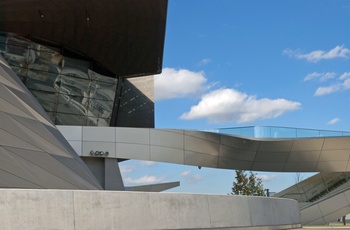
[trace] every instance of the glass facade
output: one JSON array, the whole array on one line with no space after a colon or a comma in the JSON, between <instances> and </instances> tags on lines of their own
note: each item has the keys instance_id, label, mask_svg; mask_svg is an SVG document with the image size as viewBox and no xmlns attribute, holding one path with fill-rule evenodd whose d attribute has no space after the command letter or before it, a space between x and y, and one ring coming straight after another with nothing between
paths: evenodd
<instances>
[{"instance_id":1,"label":"glass facade","mask_svg":"<svg viewBox=\"0 0 350 230\"><path fill-rule=\"evenodd\" d=\"M74 58L62 55L59 48L55 47L44 46L13 34L0 33L0 52L14 71L43 107L55 124L60 125L102 126L109 126L111 119L118 80L117 78L103 75L94 71L89 67L93 64L88 59L78 58Z\"/></svg>"}]
</instances>

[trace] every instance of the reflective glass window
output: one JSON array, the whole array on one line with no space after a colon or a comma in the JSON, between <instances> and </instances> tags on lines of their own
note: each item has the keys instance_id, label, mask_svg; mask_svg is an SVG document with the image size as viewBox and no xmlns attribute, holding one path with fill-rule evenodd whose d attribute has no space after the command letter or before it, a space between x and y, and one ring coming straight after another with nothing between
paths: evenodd
<instances>
[{"instance_id":1,"label":"reflective glass window","mask_svg":"<svg viewBox=\"0 0 350 230\"><path fill-rule=\"evenodd\" d=\"M58 48L44 46L19 36L1 33L0 36L0 45L1 53L15 72L47 112L55 124L64 125L74 125L107 126L110 124L117 83L117 79L99 74L88 68L92 65L89 60L73 58L61 55Z\"/></svg>"}]
</instances>

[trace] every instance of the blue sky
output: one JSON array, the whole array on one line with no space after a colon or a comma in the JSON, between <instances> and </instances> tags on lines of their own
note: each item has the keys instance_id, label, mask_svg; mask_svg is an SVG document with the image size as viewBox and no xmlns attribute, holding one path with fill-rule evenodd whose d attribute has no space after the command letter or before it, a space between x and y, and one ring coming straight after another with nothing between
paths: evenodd
<instances>
[{"instance_id":1,"label":"blue sky","mask_svg":"<svg viewBox=\"0 0 350 230\"><path fill-rule=\"evenodd\" d=\"M350 20L350 2L346 0L327 1L323 0L287 0L283 1L273 0L249 0L245 1L225 0L169 0L162 74L155 76L155 102L156 128L201 129L262 125L350 131L350 58L350 30L347 25ZM128 161L121 164L125 185L135 185L158 182L181 181L181 187L169 191L174 192L213 193L225 194L230 193L235 171L193 167L138 161ZM259 172L258 175L263 179L265 187L277 192L293 184L295 180L295 173L279 173Z\"/></svg>"}]
</instances>

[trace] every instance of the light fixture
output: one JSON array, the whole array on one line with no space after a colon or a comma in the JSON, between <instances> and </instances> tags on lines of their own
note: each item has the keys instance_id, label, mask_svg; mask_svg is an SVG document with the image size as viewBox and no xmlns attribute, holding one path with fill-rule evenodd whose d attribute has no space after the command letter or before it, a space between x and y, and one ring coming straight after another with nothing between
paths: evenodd
<instances>
[{"instance_id":1,"label":"light fixture","mask_svg":"<svg viewBox=\"0 0 350 230\"><path fill-rule=\"evenodd\" d=\"M42 10L37 11L39 12L39 15L42 21L45 22L45 15L40 11Z\"/></svg>"}]
</instances>

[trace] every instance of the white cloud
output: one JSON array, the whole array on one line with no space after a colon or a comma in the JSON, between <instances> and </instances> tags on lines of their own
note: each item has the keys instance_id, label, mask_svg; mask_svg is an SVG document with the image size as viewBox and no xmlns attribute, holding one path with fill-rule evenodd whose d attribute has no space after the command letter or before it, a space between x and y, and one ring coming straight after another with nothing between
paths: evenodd
<instances>
[{"instance_id":1,"label":"white cloud","mask_svg":"<svg viewBox=\"0 0 350 230\"><path fill-rule=\"evenodd\" d=\"M319 79L320 81L324 81L335 78L336 74L337 73L331 72L329 72L323 73L314 72L312 73L307 74L305 78L304 77L304 81L308 81L314 79Z\"/></svg>"},{"instance_id":2,"label":"white cloud","mask_svg":"<svg viewBox=\"0 0 350 230\"><path fill-rule=\"evenodd\" d=\"M321 96L333 93L340 90L342 88L340 84L335 84L330 86L324 87L319 87L314 94L316 96Z\"/></svg>"},{"instance_id":3,"label":"white cloud","mask_svg":"<svg viewBox=\"0 0 350 230\"><path fill-rule=\"evenodd\" d=\"M344 72L339 78L339 80L343 80L350 79L350 72Z\"/></svg>"},{"instance_id":4,"label":"white cloud","mask_svg":"<svg viewBox=\"0 0 350 230\"><path fill-rule=\"evenodd\" d=\"M189 170L181 172L180 176L183 177L184 177L184 179L187 183L191 184L195 184L199 182L203 179L203 176L199 174L192 175L192 174L191 170Z\"/></svg>"},{"instance_id":5,"label":"white cloud","mask_svg":"<svg viewBox=\"0 0 350 230\"><path fill-rule=\"evenodd\" d=\"M349 89L350 87L350 78L348 79L346 79L343 83L342 85L344 89Z\"/></svg>"},{"instance_id":6,"label":"white cloud","mask_svg":"<svg viewBox=\"0 0 350 230\"><path fill-rule=\"evenodd\" d=\"M149 161L141 161L138 163L142 166L154 166L156 163L157 162Z\"/></svg>"},{"instance_id":7,"label":"white cloud","mask_svg":"<svg viewBox=\"0 0 350 230\"><path fill-rule=\"evenodd\" d=\"M121 174L122 173L126 173L133 172L135 169L135 167L128 165L121 165L123 166L119 166Z\"/></svg>"},{"instance_id":8,"label":"white cloud","mask_svg":"<svg viewBox=\"0 0 350 230\"><path fill-rule=\"evenodd\" d=\"M181 118L188 120L205 118L214 123L235 121L239 123L251 122L256 120L263 119L275 118L287 112L299 109L301 104L298 102L289 101L284 99L267 99L269 98L258 99L254 96L250 96L246 94L233 89L218 89L202 96L201 101L196 105L191 107L190 111L182 114Z\"/></svg>"},{"instance_id":9,"label":"white cloud","mask_svg":"<svg viewBox=\"0 0 350 230\"><path fill-rule=\"evenodd\" d=\"M189 170L185 171L183 171L180 175L180 176L185 177L191 174L191 171Z\"/></svg>"},{"instance_id":10,"label":"white cloud","mask_svg":"<svg viewBox=\"0 0 350 230\"><path fill-rule=\"evenodd\" d=\"M337 123L341 121L341 119L337 118L335 118L327 122L328 125L332 125Z\"/></svg>"},{"instance_id":11,"label":"white cloud","mask_svg":"<svg viewBox=\"0 0 350 230\"><path fill-rule=\"evenodd\" d=\"M314 96L321 96L337 92L338 91L342 91L350 89L350 72L344 72L336 81L336 82L331 85L327 86L322 86L318 88L317 89L314 94ZM326 80L332 78L333 78L333 74L335 78L335 73L326 73L327 74L313 72L315 73L308 74L305 78L304 81L310 80L315 78L319 78L322 82L322 79Z\"/></svg>"},{"instance_id":12,"label":"white cloud","mask_svg":"<svg viewBox=\"0 0 350 230\"><path fill-rule=\"evenodd\" d=\"M191 184L195 184L199 182L203 179L203 176L198 174L195 174L195 175L187 177L186 179L186 183L187 182Z\"/></svg>"},{"instance_id":13,"label":"white cloud","mask_svg":"<svg viewBox=\"0 0 350 230\"><path fill-rule=\"evenodd\" d=\"M299 59L304 59L310 62L314 62L315 63L321 60L329 59L342 58L348 58L350 55L350 50L342 46L344 45L340 46L339 45L334 48L328 51L319 50L313 51L309 53L304 54L299 51L301 50L295 50L287 49L283 51L283 53L291 57L293 57Z\"/></svg>"},{"instance_id":14,"label":"white cloud","mask_svg":"<svg viewBox=\"0 0 350 230\"><path fill-rule=\"evenodd\" d=\"M211 59L207 58L203 59L199 62L199 64L200 66L209 64L211 61Z\"/></svg>"},{"instance_id":15,"label":"white cloud","mask_svg":"<svg viewBox=\"0 0 350 230\"><path fill-rule=\"evenodd\" d=\"M146 175L142 177L137 179L133 179L130 177L125 178L124 181L125 184L146 184L157 183L162 182L165 178L165 176L161 177L151 176Z\"/></svg>"},{"instance_id":16,"label":"white cloud","mask_svg":"<svg viewBox=\"0 0 350 230\"><path fill-rule=\"evenodd\" d=\"M272 180L277 177L277 174L269 175L263 174L259 174L255 176L258 178L259 178L264 182L268 182Z\"/></svg>"},{"instance_id":17,"label":"white cloud","mask_svg":"<svg viewBox=\"0 0 350 230\"><path fill-rule=\"evenodd\" d=\"M204 75L204 72L194 72L186 69L182 69L164 68L161 74L155 76L155 83L154 81L155 89L155 101L157 101L175 98L181 98L189 96L195 96L199 95L205 91L206 87L207 80Z\"/></svg>"}]
</instances>

